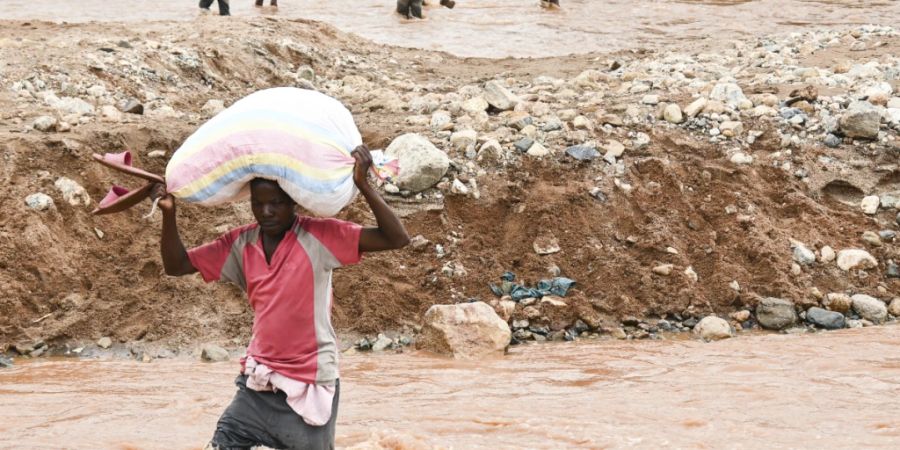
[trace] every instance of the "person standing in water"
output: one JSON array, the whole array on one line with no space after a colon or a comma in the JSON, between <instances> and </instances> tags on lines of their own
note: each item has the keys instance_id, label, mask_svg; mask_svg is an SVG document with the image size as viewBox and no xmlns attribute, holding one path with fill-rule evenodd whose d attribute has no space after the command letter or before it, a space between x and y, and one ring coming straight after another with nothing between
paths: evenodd
<instances>
[{"instance_id":1,"label":"person standing in water","mask_svg":"<svg viewBox=\"0 0 900 450\"><path fill-rule=\"evenodd\" d=\"M264 0L256 0L255 2L255 6L260 7L262 7L264 3ZM278 0L270 0L270 6L275 7L277 7L278 6L277 1Z\"/></svg>"},{"instance_id":2,"label":"person standing in water","mask_svg":"<svg viewBox=\"0 0 900 450\"><path fill-rule=\"evenodd\" d=\"M229 0L218 0L219 14L221 16L230 16L230 9ZM212 4L214 0L200 0L199 6L202 10L209 11Z\"/></svg>"},{"instance_id":3,"label":"person standing in water","mask_svg":"<svg viewBox=\"0 0 900 450\"><path fill-rule=\"evenodd\" d=\"M427 6L426 0L397 0L397 12L409 19L413 18L424 19L423 10L423 6ZM440 5L441 5L449 9L453 9L455 5L455 0L440 0Z\"/></svg>"},{"instance_id":4,"label":"person standing in water","mask_svg":"<svg viewBox=\"0 0 900 450\"><path fill-rule=\"evenodd\" d=\"M336 219L304 217L297 214L295 201L274 181L258 178L250 181L250 204L255 223L233 229L210 243L186 251L178 233L174 198L161 183L154 186L151 195L163 212L161 254L166 275L180 276L200 272L205 282L228 281L244 290L254 313L252 335L236 379L237 393L219 419L208 447L218 450L246 450L258 446L281 449L312 450L334 450L335 427L340 391L338 364L339 352L337 340L331 321L333 269L358 263L363 253L399 249L408 244L409 237L403 224L367 180L373 157L363 144L351 152L354 158L353 181L374 215L378 226L368 227Z\"/></svg>"},{"instance_id":5,"label":"person standing in water","mask_svg":"<svg viewBox=\"0 0 900 450\"><path fill-rule=\"evenodd\" d=\"M541 0L541 6L544 8L559 8L560 6L559 0Z\"/></svg>"}]
</instances>

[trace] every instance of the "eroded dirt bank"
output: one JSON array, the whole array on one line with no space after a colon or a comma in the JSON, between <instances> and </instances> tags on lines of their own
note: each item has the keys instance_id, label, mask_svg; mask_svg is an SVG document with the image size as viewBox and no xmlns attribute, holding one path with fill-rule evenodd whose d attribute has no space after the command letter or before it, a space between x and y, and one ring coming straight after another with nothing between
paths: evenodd
<instances>
[{"instance_id":1,"label":"eroded dirt bank","mask_svg":"<svg viewBox=\"0 0 900 450\"><path fill-rule=\"evenodd\" d=\"M430 304L494 298L487 285L509 269L529 283L559 273L578 282L562 310L541 307L531 324L562 331L581 319L592 333L619 335L620 327L635 338L653 335L662 318L677 331L708 313L753 312L762 297L786 298L801 313L811 306L828 306L829 294L868 295L888 305L900 290L891 261L899 257L893 241L900 176L898 169L898 34L885 27L824 30L686 48L527 60L482 60L380 46L311 21L257 18L230 22L227 29L208 17L191 23L95 24L0 23L0 168L5 188L0 200L0 346L38 342L76 346L106 336L129 344L181 348L204 340L237 346L248 340L251 315L237 288L163 276L158 253L159 216L145 221L145 207L116 216L92 217L90 211L112 181L129 183L90 161L90 154L132 149L138 165L162 174L169 154L217 108L260 88L286 85L317 88L342 100L354 113L370 147L382 148L403 132L422 133L454 160L445 180L426 192L388 194L419 244L393 254L369 255L360 266L343 269L335 276L335 323L343 332L371 334L388 329L411 335ZM207 210L183 204L178 208L182 235L188 245L199 244L252 219L245 204ZM510 109L482 105L487 81L496 81L519 99ZM844 270L830 260L825 249L862 249L875 259ZM862 137L841 120L857 100L878 111L859 124L862 134L876 127L874 136ZM63 176L84 187L91 200L65 194L57 185ZM575 144L594 148L600 155L582 162L565 153ZM365 206L357 202L340 217L371 223ZM534 242L556 242L560 251L540 255ZM874 214L863 212L863 198L880 196ZM879 322L852 310L846 314L859 325ZM36 192L50 197L52 205L25 201ZM130 100L143 106L142 115L123 112ZM739 327L758 327L754 316L734 320ZM790 92L809 86L816 94L800 98ZM514 320L529 314L519 307Z\"/></svg>"}]
</instances>

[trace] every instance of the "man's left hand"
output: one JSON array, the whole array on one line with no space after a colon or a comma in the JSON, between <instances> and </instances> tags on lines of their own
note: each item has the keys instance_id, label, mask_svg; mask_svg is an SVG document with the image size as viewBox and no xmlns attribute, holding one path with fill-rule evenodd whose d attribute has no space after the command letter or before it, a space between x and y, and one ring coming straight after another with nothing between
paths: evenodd
<instances>
[{"instance_id":1,"label":"man's left hand","mask_svg":"<svg viewBox=\"0 0 900 450\"><path fill-rule=\"evenodd\" d=\"M372 165L372 156L367 146L364 144L355 148L351 153L355 160L355 163L353 176L354 182L358 188L368 184L368 172Z\"/></svg>"}]
</instances>

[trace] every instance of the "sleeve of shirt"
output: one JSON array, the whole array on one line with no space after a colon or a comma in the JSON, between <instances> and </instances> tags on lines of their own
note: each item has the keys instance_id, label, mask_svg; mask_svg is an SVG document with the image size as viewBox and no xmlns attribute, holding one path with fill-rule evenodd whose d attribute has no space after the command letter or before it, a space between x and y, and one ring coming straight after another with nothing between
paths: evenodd
<instances>
[{"instance_id":1,"label":"sleeve of shirt","mask_svg":"<svg viewBox=\"0 0 900 450\"><path fill-rule=\"evenodd\" d=\"M222 269L226 262L230 254L236 235L235 230L225 234L213 241L191 249L187 251L188 256L192 264L200 273L206 283L221 280Z\"/></svg>"},{"instance_id":2,"label":"sleeve of shirt","mask_svg":"<svg viewBox=\"0 0 900 450\"><path fill-rule=\"evenodd\" d=\"M355 264L359 262L361 258L361 254L359 251L359 242L362 226L354 223L335 219L315 219L307 222L306 227L307 231L317 238L321 243L335 258L339 263L338 267Z\"/></svg>"}]
</instances>

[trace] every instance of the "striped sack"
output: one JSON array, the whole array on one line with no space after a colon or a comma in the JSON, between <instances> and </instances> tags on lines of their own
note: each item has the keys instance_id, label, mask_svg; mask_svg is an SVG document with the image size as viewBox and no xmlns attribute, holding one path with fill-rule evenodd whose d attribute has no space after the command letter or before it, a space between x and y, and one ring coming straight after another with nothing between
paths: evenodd
<instances>
[{"instance_id":1,"label":"striped sack","mask_svg":"<svg viewBox=\"0 0 900 450\"><path fill-rule=\"evenodd\" d=\"M299 204L311 213L322 216L333 216L351 201L357 193L352 177L355 161L350 152L363 142L351 114L339 101L319 92L295 88L283 87L258 91L236 102L204 124L184 142L171 158L166 169L167 191L182 200L203 205L213 205L245 199L249 196L249 181L257 177L273 180ZM381 179L396 177L398 170L397 160L389 160L379 151L373 151L374 170Z\"/></svg>"}]
</instances>

